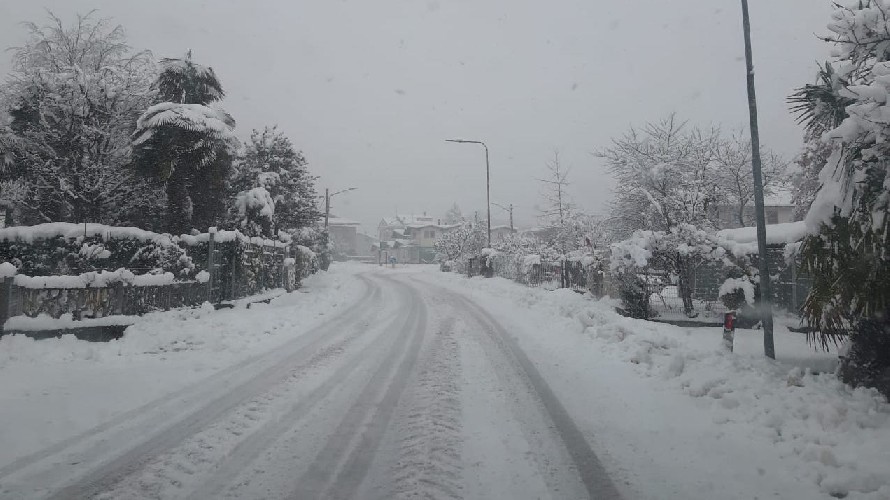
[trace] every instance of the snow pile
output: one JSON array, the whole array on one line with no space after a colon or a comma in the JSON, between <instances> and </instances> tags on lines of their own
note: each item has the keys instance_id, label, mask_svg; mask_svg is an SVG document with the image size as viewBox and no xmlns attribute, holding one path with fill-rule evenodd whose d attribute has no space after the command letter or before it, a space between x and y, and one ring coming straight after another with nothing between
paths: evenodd
<instances>
[{"instance_id":1,"label":"snow pile","mask_svg":"<svg viewBox=\"0 0 890 500\"><path fill-rule=\"evenodd\" d=\"M548 291L523 287L502 279L470 279L439 272L434 282L445 282L451 289L472 295L474 301L489 310L500 311L499 319L517 336L527 353L537 356L542 370L553 365L552 378L563 377L569 406L576 403L581 414L596 413L592 418L602 426L599 439L606 440L611 453L626 463L636 461L641 469L664 466L673 483L692 490L675 498L729 498L714 490L706 494L694 489L709 473L716 487L734 491L727 483L738 480L740 492L758 488L782 498L851 498L875 500L890 498L890 404L875 390L845 386L831 371L836 355L814 352L801 334L790 332L779 323L776 333L777 362L763 357L760 331L737 330L735 354L721 350L721 328L689 329L622 317L605 301L594 302L569 290ZM641 484L640 489L652 488L651 498L665 498L665 492L650 484ZM689 464L688 476L673 468L678 457ZM759 485L748 487L739 477L748 474ZM629 413L632 407L653 412L639 417ZM681 428L691 435L678 437Z\"/></svg>"},{"instance_id":2,"label":"snow pile","mask_svg":"<svg viewBox=\"0 0 890 500\"><path fill-rule=\"evenodd\" d=\"M49 315L41 314L36 317L20 316L15 316L8 319L3 326L5 331L16 331L20 332L33 331L64 330L78 328L131 325L137 322L140 318L132 315L112 315L99 318L83 318L76 321L71 313L66 313L55 319Z\"/></svg>"},{"instance_id":3,"label":"snow pile","mask_svg":"<svg viewBox=\"0 0 890 500\"><path fill-rule=\"evenodd\" d=\"M240 192L236 199L236 206L241 216L245 216L249 210L256 210L261 217L270 218L274 215L275 207L275 203L266 187L256 187L249 190Z\"/></svg>"},{"instance_id":4,"label":"snow pile","mask_svg":"<svg viewBox=\"0 0 890 500\"><path fill-rule=\"evenodd\" d=\"M0 278L6 278L15 276L17 272L17 268L12 264L8 262L0 263Z\"/></svg>"},{"instance_id":5,"label":"snow pile","mask_svg":"<svg viewBox=\"0 0 890 500\"><path fill-rule=\"evenodd\" d=\"M745 301L749 304L754 304L755 296L755 288L753 283L747 278L727 278L721 285L718 291L718 297L723 297L735 293L738 289L743 292Z\"/></svg>"}]
</instances>

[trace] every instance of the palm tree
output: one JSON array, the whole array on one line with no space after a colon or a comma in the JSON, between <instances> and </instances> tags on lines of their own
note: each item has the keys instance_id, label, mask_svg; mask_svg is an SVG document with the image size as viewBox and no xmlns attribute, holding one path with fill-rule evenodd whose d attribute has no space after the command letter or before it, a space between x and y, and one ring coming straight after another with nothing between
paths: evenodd
<instances>
[{"instance_id":1,"label":"palm tree","mask_svg":"<svg viewBox=\"0 0 890 500\"><path fill-rule=\"evenodd\" d=\"M211 68L193 63L190 51L184 59L162 59L161 64L162 70L155 84L160 102L150 107L139 117L133 139L135 163L143 173L165 184L167 197L167 231L175 234L184 233L195 227L203 229L218 222L224 213L225 180L228 176L238 141L233 132L235 121L228 113L212 104L225 96L219 80Z\"/></svg>"}]
</instances>

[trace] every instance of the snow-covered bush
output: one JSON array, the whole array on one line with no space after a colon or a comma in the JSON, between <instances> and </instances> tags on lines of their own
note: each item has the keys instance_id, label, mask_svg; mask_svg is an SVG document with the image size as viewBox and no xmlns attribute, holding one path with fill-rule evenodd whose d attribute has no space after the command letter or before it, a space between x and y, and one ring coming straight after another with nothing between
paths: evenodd
<instances>
[{"instance_id":1,"label":"snow-covered bush","mask_svg":"<svg viewBox=\"0 0 890 500\"><path fill-rule=\"evenodd\" d=\"M435 241L436 260L440 262L453 262L452 271L466 274L471 258L479 257L486 244L487 237L485 228L481 224L469 221L465 221L458 227L446 232Z\"/></svg>"},{"instance_id":2,"label":"snow-covered bush","mask_svg":"<svg viewBox=\"0 0 890 500\"><path fill-rule=\"evenodd\" d=\"M275 214L275 202L266 187L255 187L241 192L236 196L235 205L239 221L239 228L246 234L253 236L271 235L273 224L273 218Z\"/></svg>"},{"instance_id":3,"label":"snow-covered bush","mask_svg":"<svg viewBox=\"0 0 890 500\"><path fill-rule=\"evenodd\" d=\"M708 262L722 267L739 268L731 259L731 255L720 245L713 232L706 231L689 224L681 224L668 231L637 231L628 239L611 245L611 270L617 282L619 294L629 315L636 317L649 317L651 313L649 306L649 297L653 290L666 283L652 283L656 276L666 278L677 285L678 296L682 299L684 311L690 318L696 314L692 298L693 274L696 268Z\"/></svg>"}]
</instances>

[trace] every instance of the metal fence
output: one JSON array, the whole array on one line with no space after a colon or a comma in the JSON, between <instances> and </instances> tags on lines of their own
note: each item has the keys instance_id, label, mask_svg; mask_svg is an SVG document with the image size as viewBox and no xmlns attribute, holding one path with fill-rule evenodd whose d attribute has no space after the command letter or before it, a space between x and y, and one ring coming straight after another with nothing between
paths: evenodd
<instances>
[{"instance_id":1,"label":"metal fence","mask_svg":"<svg viewBox=\"0 0 890 500\"><path fill-rule=\"evenodd\" d=\"M602 273L598 267L590 265L586 266L576 261L538 261L527 263L513 256L498 255L490 258L478 257L469 259L467 267L467 273L470 277L479 275L496 276L512 280L530 287L538 287L550 290L562 288L570 288L577 291L587 291L595 288L600 289L602 285Z\"/></svg>"},{"instance_id":2,"label":"metal fence","mask_svg":"<svg viewBox=\"0 0 890 500\"><path fill-rule=\"evenodd\" d=\"M569 288L579 291L588 291L596 297L609 296L637 302L635 314L650 319L674 321L720 322L727 308L719 294L720 286L730 277L728 269L718 263L706 262L692 268L682 284L677 276L656 268L642 269L628 279L634 283L622 283L622 277L611 274L608 257L601 258L588 265L575 261L550 261L536 260L527 263L517 256L501 254L488 257L470 258L465 269L468 276L496 276L512 280L527 286L549 289ZM800 262L786 262L783 248L776 246L767 249L772 271L773 305L792 312L799 310L809 291L810 279L799 271ZM628 286L633 288L628 294Z\"/></svg>"},{"instance_id":3,"label":"metal fence","mask_svg":"<svg viewBox=\"0 0 890 500\"><path fill-rule=\"evenodd\" d=\"M212 233L207 244L192 249L194 259L201 263L210 276L206 282L191 281L152 286L139 286L117 283L106 286L67 288L32 288L16 285L13 276L0 280L0 335L7 319L16 316L36 317L42 315L57 319L69 314L74 321L118 315L139 315L153 311L199 305L206 301L214 303L238 299L272 288L295 289L301 279L316 269L296 247L275 243L269 245L245 241L216 242Z\"/></svg>"},{"instance_id":4,"label":"metal fence","mask_svg":"<svg viewBox=\"0 0 890 500\"><path fill-rule=\"evenodd\" d=\"M621 296L626 303L629 296L638 302L634 308L638 314L648 319L658 319L668 321L694 321L719 322L728 309L719 295L720 286L731 276L729 270L718 263L707 262L690 268L687 282L681 284L678 277L659 269L649 268L640 270L633 276L623 278L634 283L613 283L611 287L615 296ZM783 248L772 247L767 250L772 280L772 304L776 307L795 313L799 311L809 291L810 278L799 271L800 261L786 262ZM638 287L640 292L628 289Z\"/></svg>"}]
</instances>

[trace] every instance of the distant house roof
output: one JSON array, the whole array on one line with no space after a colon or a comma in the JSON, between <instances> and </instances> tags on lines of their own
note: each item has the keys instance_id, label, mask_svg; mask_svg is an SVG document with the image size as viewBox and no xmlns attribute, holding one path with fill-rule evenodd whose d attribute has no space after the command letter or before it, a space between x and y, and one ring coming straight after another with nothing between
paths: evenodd
<instances>
[{"instance_id":1,"label":"distant house roof","mask_svg":"<svg viewBox=\"0 0 890 500\"><path fill-rule=\"evenodd\" d=\"M349 226L358 226L362 223L344 218L332 216L328 218L328 225Z\"/></svg>"},{"instance_id":2,"label":"distant house roof","mask_svg":"<svg viewBox=\"0 0 890 500\"><path fill-rule=\"evenodd\" d=\"M415 215L398 215L394 217L384 217L381 221L380 226L409 226L421 224L436 224L436 218L432 216L422 215Z\"/></svg>"}]
</instances>

